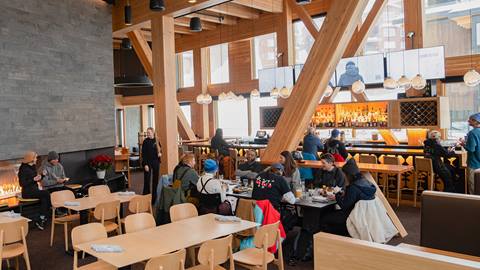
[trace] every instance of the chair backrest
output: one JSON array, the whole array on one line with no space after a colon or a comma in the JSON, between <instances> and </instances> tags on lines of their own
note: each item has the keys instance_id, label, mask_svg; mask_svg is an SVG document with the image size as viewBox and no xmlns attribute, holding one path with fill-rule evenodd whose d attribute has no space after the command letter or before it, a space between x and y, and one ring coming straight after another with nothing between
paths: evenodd
<instances>
[{"instance_id":1,"label":"chair backrest","mask_svg":"<svg viewBox=\"0 0 480 270\"><path fill-rule=\"evenodd\" d=\"M130 213L138 213L151 212L151 201L152 197L151 193L146 195L138 195L134 197L130 200L128 208Z\"/></svg>"},{"instance_id":2,"label":"chair backrest","mask_svg":"<svg viewBox=\"0 0 480 270\"><path fill-rule=\"evenodd\" d=\"M277 239L277 237L280 221L275 222L277 223L267 224L269 225L264 225L257 229L257 230L254 236L254 244L257 248L261 248L264 247L265 236L266 238L267 236L266 241L267 248L271 247L272 246L276 243Z\"/></svg>"},{"instance_id":3,"label":"chair backrest","mask_svg":"<svg viewBox=\"0 0 480 270\"><path fill-rule=\"evenodd\" d=\"M185 249L181 249L181 250L154 258L150 259L147 263L145 267L145 270L184 270L184 265L186 254L186 253Z\"/></svg>"},{"instance_id":4,"label":"chair backrest","mask_svg":"<svg viewBox=\"0 0 480 270\"><path fill-rule=\"evenodd\" d=\"M431 159L427 158L417 157L415 157L415 171L422 171L426 172L433 173L433 168Z\"/></svg>"},{"instance_id":5,"label":"chair backrest","mask_svg":"<svg viewBox=\"0 0 480 270\"><path fill-rule=\"evenodd\" d=\"M131 233L148 229L156 227L156 223L154 217L149 213L137 213L139 214L134 214L130 215L125 218L125 229L126 233Z\"/></svg>"},{"instance_id":6,"label":"chair backrest","mask_svg":"<svg viewBox=\"0 0 480 270\"><path fill-rule=\"evenodd\" d=\"M351 238L324 233L319 233L314 236L314 270L333 270L354 269L363 270L378 269L401 270L405 269L414 270L434 269L451 270L457 270L462 269L467 270L480 268L480 263L436 254L387 245L369 242Z\"/></svg>"},{"instance_id":7,"label":"chair backrest","mask_svg":"<svg viewBox=\"0 0 480 270\"><path fill-rule=\"evenodd\" d=\"M67 201L71 201L75 200L75 196L73 192L70 190L60 190L62 191L57 191L50 194L51 199L51 203L53 207L57 208L59 207L63 207L65 202Z\"/></svg>"},{"instance_id":8,"label":"chair backrest","mask_svg":"<svg viewBox=\"0 0 480 270\"><path fill-rule=\"evenodd\" d=\"M97 196L101 196L110 194L111 193L110 188L106 185L95 185L97 186L92 186L88 189L88 193L89 197Z\"/></svg>"},{"instance_id":9,"label":"chair backrest","mask_svg":"<svg viewBox=\"0 0 480 270\"><path fill-rule=\"evenodd\" d=\"M3 244L8 244L17 242L22 241L24 236L25 238L28 233L28 222L27 220L23 218L13 222L1 223L0 224L0 233L3 233Z\"/></svg>"},{"instance_id":10,"label":"chair backrest","mask_svg":"<svg viewBox=\"0 0 480 270\"><path fill-rule=\"evenodd\" d=\"M398 157L388 156L384 156L383 159L383 164L392 165L401 165L400 163L400 159Z\"/></svg>"},{"instance_id":11,"label":"chair backrest","mask_svg":"<svg viewBox=\"0 0 480 270\"><path fill-rule=\"evenodd\" d=\"M105 227L100 223L89 223L87 224L81 225L73 228L71 232L72 244L75 250L75 246L80 244L107 238L107 233Z\"/></svg>"},{"instance_id":12,"label":"chair backrest","mask_svg":"<svg viewBox=\"0 0 480 270\"><path fill-rule=\"evenodd\" d=\"M363 154L359 156L359 163L364 163L377 164L377 157L374 155L367 155Z\"/></svg>"},{"instance_id":13,"label":"chair backrest","mask_svg":"<svg viewBox=\"0 0 480 270\"><path fill-rule=\"evenodd\" d=\"M208 265L212 264L215 266L225 263L232 255L232 235L228 235L228 236L221 238L207 241L202 244L199 250L198 256L198 260L201 265ZM210 258L213 257L213 259Z\"/></svg>"},{"instance_id":14,"label":"chair backrest","mask_svg":"<svg viewBox=\"0 0 480 270\"><path fill-rule=\"evenodd\" d=\"M183 203L181 204L174 205L169 209L170 214L170 218L172 222L180 221L181 220L198 216L198 212L194 204L188 203Z\"/></svg>"},{"instance_id":15,"label":"chair backrest","mask_svg":"<svg viewBox=\"0 0 480 270\"><path fill-rule=\"evenodd\" d=\"M477 214L480 212L480 196L432 191L425 191L422 193L420 245L422 246L476 256L480 256L480 234L478 233L480 226L480 219Z\"/></svg>"},{"instance_id":16,"label":"chair backrest","mask_svg":"<svg viewBox=\"0 0 480 270\"><path fill-rule=\"evenodd\" d=\"M113 219L118 217L120 209L120 203L119 199L114 201L106 202L99 203L95 208L94 213L94 217L98 220L108 220Z\"/></svg>"}]
</instances>

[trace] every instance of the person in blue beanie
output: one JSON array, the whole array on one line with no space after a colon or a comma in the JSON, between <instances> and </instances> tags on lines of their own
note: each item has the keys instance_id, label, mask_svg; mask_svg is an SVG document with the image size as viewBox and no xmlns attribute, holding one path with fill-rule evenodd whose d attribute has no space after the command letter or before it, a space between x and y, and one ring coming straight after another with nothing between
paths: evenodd
<instances>
[{"instance_id":1,"label":"person in blue beanie","mask_svg":"<svg viewBox=\"0 0 480 270\"><path fill-rule=\"evenodd\" d=\"M201 214L212 213L218 213L218 208L221 203L227 201L226 194L226 190L222 186L222 182L214 176L218 170L218 165L216 161L211 159L206 159L204 162L204 174L202 175L197 183L197 189L200 194L199 211L200 209Z\"/></svg>"},{"instance_id":2,"label":"person in blue beanie","mask_svg":"<svg viewBox=\"0 0 480 270\"><path fill-rule=\"evenodd\" d=\"M468 123L473 129L467 133L466 139L461 139L460 141L462 145L466 149L467 153L467 161L468 185L468 189L470 194L474 194L475 189L474 184L474 180L475 172L480 169L480 113L476 113L469 116Z\"/></svg>"}]
</instances>

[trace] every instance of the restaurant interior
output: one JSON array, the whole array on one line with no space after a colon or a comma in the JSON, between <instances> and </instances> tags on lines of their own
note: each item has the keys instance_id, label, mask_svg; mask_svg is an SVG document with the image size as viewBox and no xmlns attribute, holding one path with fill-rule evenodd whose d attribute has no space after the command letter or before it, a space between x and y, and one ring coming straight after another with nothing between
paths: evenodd
<instances>
[{"instance_id":1,"label":"restaurant interior","mask_svg":"<svg viewBox=\"0 0 480 270\"><path fill-rule=\"evenodd\" d=\"M162 270L199 269L313 269L318 270L355 269L480 269L480 220L477 215L480 205L480 0L60 0L0 1L0 182L0 269L133 269Z\"/></svg>"}]
</instances>

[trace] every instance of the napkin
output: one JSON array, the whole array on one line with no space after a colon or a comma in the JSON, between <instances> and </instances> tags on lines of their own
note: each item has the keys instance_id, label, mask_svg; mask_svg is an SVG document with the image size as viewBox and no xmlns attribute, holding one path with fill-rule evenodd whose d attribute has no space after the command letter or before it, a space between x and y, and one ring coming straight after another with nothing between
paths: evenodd
<instances>
[{"instance_id":1,"label":"napkin","mask_svg":"<svg viewBox=\"0 0 480 270\"><path fill-rule=\"evenodd\" d=\"M122 247L117 245L99 244L92 244L91 247L95 252L102 253L120 253L124 251Z\"/></svg>"},{"instance_id":2,"label":"napkin","mask_svg":"<svg viewBox=\"0 0 480 270\"><path fill-rule=\"evenodd\" d=\"M12 218L16 218L21 217L21 214L17 213L16 213L12 210L13 211L2 212L2 215L6 217Z\"/></svg>"},{"instance_id":3,"label":"napkin","mask_svg":"<svg viewBox=\"0 0 480 270\"><path fill-rule=\"evenodd\" d=\"M235 216L225 216L217 215L215 218L216 221L223 222L241 222L241 219Z\"/></svg>"},{"instance_id":4,"label":"napkin","mask_svg":"<svg viewBox=\"0 0 480 270\"><path fill-rule=\"evenodd\" d=\"M80 206L80 202L69 201L65 201L64 204L64 206Z\"/></svg>"},{"instance_id":5,"label":"napkin","mask_svg":"<svg viewBox=\"0 0 480 270\"><path fill-rule=\"evenodd\" d=\"M315 202L319 202L324 203L328 202L328 199L326 197L320 196L312 196L312 201Z\"/></svg>"},{"instance_id":6,"label":"napkin","mask_svg":"<svg viewBox=\"0 0 480 270\"><path fill-rule=\"evenodd\" d=\"M336 185L333 189L333 193L335 194L341 191L343 189L341 187L337 186Z\"/></svg>"},{"instance_id":7,"label":"napkin","mask_svg":"<svg viewBox=\"0 0 480 270\"><path fill-rule=\"evenodd\" d=\"M127 191L123 192L118 192L118 195L121 196L131 196L135 195L135 192L133 191Z\"/></svg>"}]
</instances>

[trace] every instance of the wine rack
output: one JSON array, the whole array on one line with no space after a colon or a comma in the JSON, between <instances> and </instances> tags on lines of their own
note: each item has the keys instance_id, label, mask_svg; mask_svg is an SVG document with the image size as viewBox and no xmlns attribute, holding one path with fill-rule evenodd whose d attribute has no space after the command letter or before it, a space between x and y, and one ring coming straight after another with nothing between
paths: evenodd
<instances>
[{"instance_id":1,"label":"wine rack","mask_svg":"<svg viewBox=\"0 0 480 270\"><path fill-rule=\"evenodd\" d=\"M260 128L263 129L274 129L280 117L283 110L283 108L281 107L271 106L269 107L260 107Z\"/></svg>"},{"instance_id":2,"label":"wine rack","mask_svg":"<svg viewBox=\"0 0 480 270\"><path fill-rule=\"evenodd\" d=\"M427 100L423 101L419 100L420 101L416 101L408 102L409 101L400 102L400 122L401 126L406 127L431 127L439 125L439 121L438 104L437 100Z\"/></svg>"}]
</instances>

